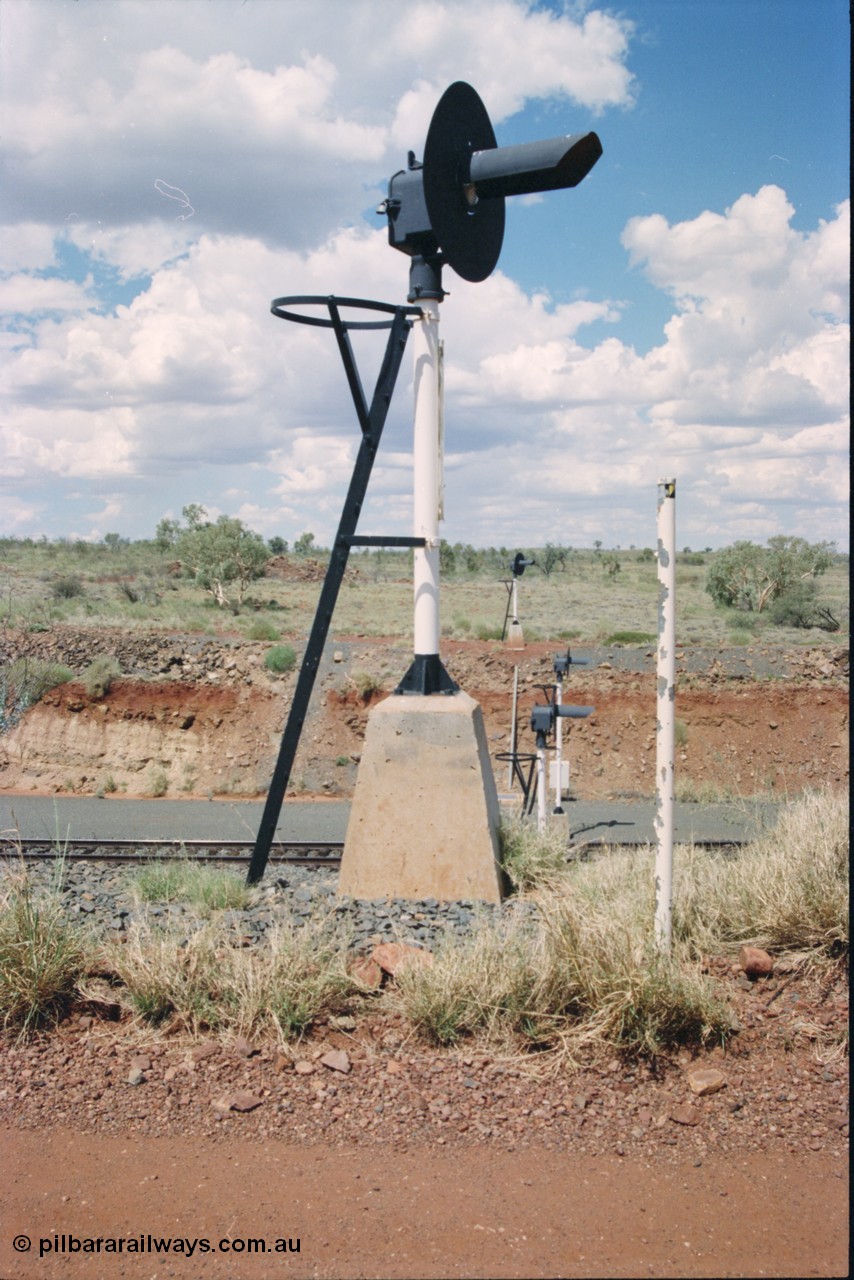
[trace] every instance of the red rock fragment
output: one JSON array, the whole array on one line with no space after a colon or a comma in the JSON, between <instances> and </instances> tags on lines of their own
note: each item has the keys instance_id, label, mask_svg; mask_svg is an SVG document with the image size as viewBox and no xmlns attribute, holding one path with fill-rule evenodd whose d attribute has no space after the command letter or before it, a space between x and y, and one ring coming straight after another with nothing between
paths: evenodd
<instances>
[{"instance_id":1,"label":"red rock fragment","mask_svg":"<svg viewBox=\"0 0 854 1280\"><path fill-rule=\"evenodd\" d=\"M238 1090L231 1096L231 1109L241 1112L248 1112L253 1110L262 1104L262 1100L251 1093L243 1090Z\"/></svg>"},{"instance_id":2,"label":"red rock fragment","mask_svg":"<svg viewBox=\"0 0 854 1280\"><path fill-rule=\"evenodd\" d=\"M190 1057L193 1062L197 1063L215 1054L219 1051L219 1046L214 1040L207 1040L193 1046L190 1051Z\"/></svg>"},{"instance_id":3,"label":"red rock fragment","mask_svg":"<svg viewBox=\"0 0 854 1280\"><path fill-rule=\"evenodd\" d=\"M725 1075L719 1070L715 1068L696 1068L689 1072L687 1077L689 1087L695 1096L707 1096L716 1092L725 1087L727 1083Z\"/></svg>"},{"instance_id":4,"label":"red rock fragment","mask_svg":"<svg viewBox=\"0 0 854 1280\"><path fill-rule=\"evenodd\" d=\"M223 1114L233 1110L241 1113L250 1112L262 1104L262 1099L244 1090L238 1090L211 1101L213 1109Z\"/></svg>"},{"instance_id":5,"label":"red rock fragment","mask_svg":"<svg viewBox=\"0 0 854 1280\"><path fill-rule=\"evenodd\" d=\"M351 1064L347 1053L344 1050L337 1049L326 1052L320 1059L321 1064L329 1069L345 1074L349 1073L351 1069Z\"/></svg>"},{"instance_id":6,"label":"red rock fragment","mask_svg":"<svg viewBox=\"0 0 854 1280\"><path fill-rule=\"evenodd\" d=\"M380 944L374 947L370 959L385 972L392 976L408 965L415 965L425 967L432 967L433 957L431 952L407 944L390 942Z\"/></svg>"},{"instance_id":7,"label":"red rock fragment","mask_svg":"<svg viewBox=\"0 0 854 1280\"><path fill-rule=\"evenodd\" d=\"M747 945L742 945L739 950L738 957L739 964L746 975L753 978L766 976L772 973L774 966L774 961L771 955L760 948Z\"/></svg>"},{"instance_id":8,"label":"red rock fragment","mask_svg":"<svg viewBox=\"0 0 854 1280\"><path fill-rule=\"evenodd\" d=\"M378 989L382 981L382 969L375 961L368 957L358 957L350 964L350 974L358 984L370 990Z\"/></svg>"},{"instance_id":9,"label":"red rock fragment","mask_svg":"<svg viewBox=\"0 0 854 1280\"><path fill-rule=\"evenodd\" d=\"M232 1047L235 1054L240 1057L248 1059L260 1051L254 1046L243 1036L238 1036L234 1041Z\"/></svg>"}]
</instances>

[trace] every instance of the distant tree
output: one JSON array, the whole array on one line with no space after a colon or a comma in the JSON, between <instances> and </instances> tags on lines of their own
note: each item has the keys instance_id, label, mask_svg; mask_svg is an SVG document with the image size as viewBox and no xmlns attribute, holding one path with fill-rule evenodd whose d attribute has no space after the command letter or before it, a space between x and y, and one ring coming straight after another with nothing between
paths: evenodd
<instances>
[{"instance_id":1,"label":"distant tree","mask_svg":"<svg viewBox=\"0 0 854 1280\"><path fill-rule=\"evenodd\" d=\"M456 554L452 545L443 539L440 541L439 556L440 573L444 575L449 575L454 572L456 565Z\"/></svg>"},{"instance_id":2,"label":"distant tree","mask_svg":"<svg viewBox=\"0 0 854 1280\"><path fill-rule=\"evenodd\" d=\"M294 554L300 557L308 557L314 549L315 540L315 536L313 532L305 531L294 541Z\"/></svg>"},{"instance_id":3,"label":"distant tree","mask_svg":"<svg viewBox=\"0 0 854 1280\"><path fill-rule=\"evenodd\" d=\"M106 533L103 539L104 543L110 551L114 553L123 545L127 544L127 539L123 539L118 533Z\"/></svg>"},{"instance_id":4,"label":"distant tree","mask_svg":"<svg viewBox=\"0 0 854 1280\"><path fill-rule=\"evenodd\" d=\"M174 546L181 532L181 526L178 520L164 518L158 523L155 534L155 544L160 551L165 552Z\"/></svg>"},{"instance_id":5,"label":"distant tree","mask_svg":"<svg viewBox=\"0 0 854 1280\"><path fill-rule=\"evenodd\" d=\"M614 553L607 553L601 560L602 567L610 579L614 580L621 571L621 563L619 557Z\"/></svg>"},{"instance_id":6,"label":"distant tree","mask_svg":"<svg viewBox=\"0 0 854 1280\"><path fill-rule=\"evenodd\" d=\"M537 558L537 563L547 578L557 569L565 570L567 552L563 547L547 542Z\"/></svg>"},{"instance_id":7,"label":"distant tree","mask_svg":"<svg viewBox=\"0 0 854 1280\"><path fill-rule=\"evenodd\" d=\"M202 504L192 503L182 507L182 514L190 529L196 529L206 522L207 510Z\"/></svg>"},{"instance_id":8,"label":"distant tree","mask_svg":"<svg viewBox=\"0 0 854 1280\"><path fill-rule=\"evenodd\" d=\"M596 552L599 553L601 549L603 544L602 540L596 539L598 540L594 540L594 547Z\"/></svg>"},{"instance_id":9,"label":"distant tree","mask_svg":"<svg viewBox=\"0 0 854 1280\"><path fill-rule=\"evenodd\" d=\"M280 536L276 535L269 539L267 544L270 550L273 555L282 555L287 554L288 548L288 542Z\"/></svg>"},{"instance_id":10,"label":"distant tree","mask_svg":"<svg viewBox=\"0 0 854 1280\"><path fill-rule=\"evenodd\" d=\"M191 504L182 510L188 524L180 528L172 547L184 574L192 578L199 587L211 595L219 606L239 611L242 606L249 583L261 575L271 553L261 537L247 528L240 519L221 515L214 524L205 520L207 510L198 504Z\"/></svg>"},{"instance_id":11,"label":"distant tree","mask_svg":"<svg viewBox=\"0 0 854 1280\"><path fill-rule=\"evenodd\" d=\"M797 584L812 581L826 572L834 560L835 544L828 542L812 544L799 537L777 536L769 539L766 548L748 541L739 541L717 553L707 575L706 590L717 604L748 612L760 613L774 601L795 588Z\"/></svg>"},{"instance_id":12,"label":"distant tree","mask_svg":"<svg viewBox=\"0 0 854 1280\"><path fill-rule=\"evenodd\" d=\"M483 557L481 553L475 547L470 544L463 544L460 549L460 555L466 572L472 574L476 573L481 566Z\"/></svg>"}]
</instances>

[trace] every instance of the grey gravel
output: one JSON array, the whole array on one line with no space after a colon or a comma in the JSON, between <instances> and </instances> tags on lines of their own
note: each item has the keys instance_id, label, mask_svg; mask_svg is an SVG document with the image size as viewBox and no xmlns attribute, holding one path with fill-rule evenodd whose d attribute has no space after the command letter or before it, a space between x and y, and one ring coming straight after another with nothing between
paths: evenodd
<instances>
[{"instance_id":1,"label":"grey gravel","mask_svg":"<svg viewBox=\"0 0 854 1280\"><path fill-rule=\"evenodd\" d=\"M354 951L368 951L380 941L398 940L433 950L446 936L469 936L482 920L536 915L535 905L510 897L501 906L468 900L445 903L430 897L422 900L394 899L361 900L337 897L337 869L293 867L256 890L256 901L245 910L228 909L217 912L218 922L244 946L260 945L277 924L304 922L321 915L343 925ZM56 890L70 920L77 919L89 927L115 936L146 924L175 931L187 938L212 917L184 902L141 902L133 888L136 871L93 860L67 863L61 869L48 862L28 865L29 881L37 891ZM20 874L20 864L13 860L0 863L0 881ZM226 872L242 883L244 870L230 867Z\"/></svg>"}]
</instances>

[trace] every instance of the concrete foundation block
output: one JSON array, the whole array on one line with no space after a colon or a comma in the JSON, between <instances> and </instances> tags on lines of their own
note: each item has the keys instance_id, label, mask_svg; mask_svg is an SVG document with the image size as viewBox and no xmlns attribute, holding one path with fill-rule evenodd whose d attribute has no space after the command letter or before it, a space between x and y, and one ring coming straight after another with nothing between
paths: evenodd
<instances>
[{"instance_id":1,"label":"concrete foundation block","mask_svg":"<svg viewBox=\"0 0 854 1280\"><path fill-rule=\"evenodd\" d=\"M338 888L340 895L368 899L399 897L415 899L431 897L441 901L472 899L496 902L502 898L503 878L499 862L499 806L480 705L462 690L450 696L392 696L374 708L369 717L345 841Z\"/></svg>"},{"instance_id":2,"label":"concrete foundation block","mask_svg":"<svg viewBox=\"0 0 854 1280\"><path fill-rule=\"evenodd\" d=\"M525 642L523 629L518 620L511 620L507 634L506 647L512 650L521 650L525 648Z\"/></svg>"}]
</instances>

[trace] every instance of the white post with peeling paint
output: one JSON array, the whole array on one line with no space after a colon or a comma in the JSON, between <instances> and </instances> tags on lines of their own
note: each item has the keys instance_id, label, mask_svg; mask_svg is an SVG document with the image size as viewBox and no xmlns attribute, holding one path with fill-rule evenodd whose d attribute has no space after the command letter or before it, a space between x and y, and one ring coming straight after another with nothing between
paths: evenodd
<instances>
[{"instance_id":1,"label":"white post with peeling paint","mask_svg":"<svg viewBox=\"0 0 854 1280\"><path fill-rule=\"evenodd\" d=\"M422 314L413 327L415 408L413 462L414 480L414 536L425 538L425 546L414 550L414 654L419 655L438 655L440 630L439 609L439 517L441 487L440 460L440 431L441 413L439 359L439 303L432 298L420 301Z\"/></svg>"},{"instance_id":2,"label":"white post with peeling paint","mask_svg":"<svg viewBox=\"0 0 854 1280\"><path fill-rule=\"evenodd\" d=\"M655 868L655 935L660 950L670 951L672 930L672 880L674 813L675 691L675 499L676 479L665 479L658 482L657 518L659 599L657 667L656 799L655 827L657 840Z\"/></svg>"},{"instance_id":3,"label":"white post with peeling paint","mask_svg":"<svg viewBox=\"0 0 854 1280\"><path fill-rule=\"evenodd\" d=\"M538 810L538 833L541 835L545 834L547 823L547 786L546 751L544 739L537 742L537 788Z\"/></svg>"},{"instance_id":4,"label":"white post with peeling paint","mask_svg":"<svg viewBox=\"0 0 854 1280\"><path fill-rule=\"evenodd\" d=\"M507 783L508 791L512 789L514 777L514 757L517 747L518 680L519 670L518 665L514 665L514 670L510 740L509 754L511 758L508 763L508 778Z\"/></svg>"}]
</instances>

